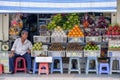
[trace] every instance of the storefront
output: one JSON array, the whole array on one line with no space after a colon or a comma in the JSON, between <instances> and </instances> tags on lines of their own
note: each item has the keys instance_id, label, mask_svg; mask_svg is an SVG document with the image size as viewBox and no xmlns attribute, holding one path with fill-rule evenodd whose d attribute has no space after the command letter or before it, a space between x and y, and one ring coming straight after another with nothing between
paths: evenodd
<instances>
[{"instance_id":1,"label":"storefront","mask_svg":"<svg viewBox=\"0 0 120 80\"><path fill-rule=\"evenodd\" d=\"M53 0L52 2L48 0L45 2L41 2L40 0L40 2L36 0L32 0L27 2L26 0L24 3L24 0L20 0L20 1L13 0L10 2L6 0L7 1L2 0L4 1L0 1L0 3L5 3L0 5L2 5L2 7L0 9L0 13L7 13L5 14L0 14L0 21L3 23L0 23L1 27L2 26L0 30L3 33L1 34L0 35L0 39L4 40L8 40L9 38L9 30L11 22L12 21L9 21L11 17L11 14L7 14L10 13L26 13L39 15L37 14L41 13L39 14L43 13L41 14L47 13L51 14L62 13L85 13L90 12L95 13L93 12L100 13L104 13L104 15L108 13L111 18L111 24L120 23L120 20L116 17L119 17L120 13L119 15L120 10L119 5L120 2L118 1L116 4L116 0L106 0L108 1L100 0L83 0L81 1L77 0L74 2L72 2L72 0L67 1L61 0L63 1L55 1ZM39 26L38 21L37 21L36 25ZM12 5L7 5L10 4ZM117 10L116 8L117 6ZM52 3L49 3L50 2ZM106 5L107 4L109 5ZM38 17L37 18L38 20Z\"/></svg>"}]
</instances>

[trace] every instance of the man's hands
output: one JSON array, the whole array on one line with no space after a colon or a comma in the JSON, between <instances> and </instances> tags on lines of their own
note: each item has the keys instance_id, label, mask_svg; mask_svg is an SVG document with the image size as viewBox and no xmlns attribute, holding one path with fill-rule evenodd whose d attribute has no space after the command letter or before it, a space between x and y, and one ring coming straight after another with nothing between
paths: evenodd
<instances>
[{"instance_id":1,"label":"man's hands","mask_svg":"<svg viewBox=\"0 0 120 80\"><path fill-rule=\"evenodd\" d=\"M9 53L9 57L13 57L14 55L14 51L11 51L10 55Z\"/></svg>"},{"instance_id":2,"label":"man's hands","mask_svg":"<svg viewBox=\"0 0 120 80\"><path fill-rule=\"evenodd\" d=\"M27 53L31 54L31 50L27 50Z\"/></svg>"}]
</instances>

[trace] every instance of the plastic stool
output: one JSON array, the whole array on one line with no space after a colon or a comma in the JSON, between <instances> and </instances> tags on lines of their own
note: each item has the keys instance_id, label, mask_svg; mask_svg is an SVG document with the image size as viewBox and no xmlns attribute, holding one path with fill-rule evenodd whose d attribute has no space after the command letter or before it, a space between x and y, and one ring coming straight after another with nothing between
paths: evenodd
<instances>
[{"instance_id":1,"label":"plastic stool","mask_svg":"<svg viewBox=\"0 0 120 80\"><path fill-rule=\"evenodd\" d=\"M39 63L39 75L42 73L46 73L48 76L49 72L49 63Z\"/></svg>"},{"instance_id":2,"label":"plastic stool","mask_svg":"<svg viewBox=\"0 0 120 80\"><path fill-rule=\"evenodd\" d=\"M77 71L80 75L81 71L80 65L80 61L79 57L70 57L69 60L69 65L68 74L69 74L73 71ZM76 60L77 62L77 69L74 68L73 70L72 66L72 60Z\"/></svg>"},{"instance_id":3,"label":"plastic stool","mask_svg":"<svg viewBox=\"0 0 120 80\"><path fill-rule=\"evenodd\" d=\"M26 62L24 58L22 57L17 57L15 61L15 73L19 70L23 70L26 74ZM18 63L21 59L22 61L23 67L22 68L18 68Z\"/></svg>"},{"instance_id":4,"label":"plastic stool","mask_svg":"<svg viewBox=\"0 0 120 80\"><path fill-rule=\"evenodd\" d=\"M98 75L98 62L97 57L87 57L87 61L86 70L86 74L88 74L88 72L96 72ZM90 65L89 64L91 60L94 60L95 62L95 69L89 69Z\"/></svg>"},{"instance_id":5,"label":"plastic stool","mask_svg":"<svg viewBox=\"0 0 120 80\"><path fill-rule=\"evenodd\" d=\"M33 70L33 74L36 74L34 73L38 71L37 65L38 67L38 63L36 61L36 57L34 60Z\"/></svg>"},{"instance_id":6,"label":"plastic stool","mask_svg":"<svg viewBox=\"0 0 120 80\"><path fill-rule=\"evenodd\" d=\"M99 66L99 74L104 73L105 73L109 74L110 70L109 65L108 63L100 63ZM107 69L102 69L105 68Z\"/></svg>"},{"instance_id":7,"label":"plastic stool","mask_svg":"<svg viewBox=\"0 0 120 80\"><path fill-rule=\"evenodd\" d=\"M110 74L111 76L112 72L120 72L120 58L115 58L111 57L110 60ZM119 62L119 69L117 70L113 70L113 62L114 60L118 60Z\"/></svg>"},{"instance_id":8,"label":"plastic stool","mask_svg":"<svg viewBox=\"0 0 120 80\"><path fill-rule=\"evenodd\" d=\"M63 73L63 66L62 61L62 57L53 57L53 61L51 65L51 73L56 72L54 71L59 71L62 75ZM59 60L60 64L59 62L60 65L60 68L58 69L54 68L54 66L55 60Z\"/></svg>"},{"instance_id":9,"label":"plastic stool","mask_svg":"<svg viewBox=\"0 0 120 80\"><path fill-rule=\"evenodd\" d=\"M3 66L4 65L0 64L0 74L4 73L3 72Z\"/></svg>"}]
</instances>

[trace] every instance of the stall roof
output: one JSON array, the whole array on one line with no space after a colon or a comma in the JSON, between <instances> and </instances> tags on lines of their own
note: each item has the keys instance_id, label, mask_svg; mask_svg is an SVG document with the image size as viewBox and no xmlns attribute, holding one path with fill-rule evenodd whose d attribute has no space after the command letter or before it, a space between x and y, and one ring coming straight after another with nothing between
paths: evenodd
<instances>
[{"instance_id":1,"label":"stall roof","mask_svg":"<svg viewBox=\"0 0 120 80\"><path fill-rule=\"evenodd\" d=\"M20 13L18 12L23 13L68 13L83 12L116 12L117 6L117 0L0 0L0 13L16 13L16 12Z\"/></svg>"}]
</instances>

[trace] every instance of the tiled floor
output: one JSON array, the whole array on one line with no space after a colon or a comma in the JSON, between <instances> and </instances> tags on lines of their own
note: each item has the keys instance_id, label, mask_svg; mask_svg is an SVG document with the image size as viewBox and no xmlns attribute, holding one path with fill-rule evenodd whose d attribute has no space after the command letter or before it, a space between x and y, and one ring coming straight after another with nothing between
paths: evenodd
<instances>
[{"instance_id":1,"label":"tiled floor","mask_svg":"<svg viewBox=\"0 0 120 80\"><path fill-rule=\"evenodd\" d=\"M69 74L71 75L67 74L60 74L58 73L46 75L31 74L19 73L15 73L17 74L4 74L0 75L0 80L120 80L120 74L116 73L118 74L113 74L109 76L109 75L104 74L100 75L92 74L84 75L86 74L77 75L79 74Z\"/></svg>"}]
</instances>

